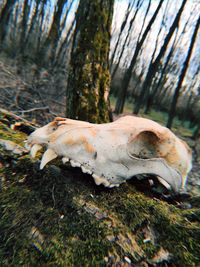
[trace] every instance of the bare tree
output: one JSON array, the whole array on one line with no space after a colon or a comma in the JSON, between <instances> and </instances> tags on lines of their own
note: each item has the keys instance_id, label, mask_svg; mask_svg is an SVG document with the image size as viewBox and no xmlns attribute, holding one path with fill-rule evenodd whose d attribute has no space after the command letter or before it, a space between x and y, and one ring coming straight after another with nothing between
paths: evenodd
<instances>
[{"instance_id":1,"label":"bare tree","mask_svg":"<svg viewBox=\"0 0 200 267\"><path fill-rule=\"evenodd\" d=\"M120 32L119 32L117 40L113 50L112 56L110 62L110 68L112 68L113 63L116 53L117 49L119 45L120 40L123 32L127 24L129 16L131 12L135 2L135 0L131 3L130 1L127 8L126 13L124 17L124 19L122 23L120 28Z\"/></svg>"},{"instance_id":2,"label":"bare tree","mask_svg":"<svg viewBox=\"0 0 200 267\"><path fill-rule=\"evenodd\" d=\"M45 41L42 49L41 51L43 54L46 50L47 60L51 65L53 63L55 54L56 54L56 48L58 44L59 39L61 34L60 30L61 18L64 6L66 4L67 0L57 0L56 5L54 9L53 21L52 22L51 27L49 31L48 35Z\"/></svg>"},{"instance_id":3,"label":"bare tree","mask_svg":"<svg viewBox=\"0 0 200 267\"><path fill-rule=\"evenodd\" d=\"M37 31L36 42L35 56L35 60L40 66L42 62L41 47L41 42L43 35L43 27L45 19L45 10L47 5L47 1L49 0L44 0L41 2L40 9L37 22Z\"/></svg>"},{"instance_id":4,"label":"bare tree","mask_svg":"<svg viewBox=\"0 0 200 267\"><path fill-rule=\"evenodd\" d=\"M58 46L56 55L54 64L57 66L59 65L63 65L61 64L67 61L65 61L66 55L66 53L70 51L68 50L70 43L71 45L73 35L76 22L75 17L71 23L71 24L68 28L65 38L60 38L60 45ZM74 1L75 0L72 0L68 9L66 12L65 17L63 23L64 25L64 21L66 21L67 17L68 14L71 9L72 5ZM62 33L64 30L64 26L63 24L62 27Z\"/></svg>"},{"instance_id":5,"label":"bare tree","mask_svg":"<svg viewBox=\"0 0 200 267\"><path fill-rule=\"evenodd\" d=\"M122 48L115 66L112 72L112 79L114 79L114 77L119 67L119 65L121 61L123 54L125 50L125 48L127 44L129 36L133 26L135 20L138 12L140 8L142 5L143 1L139 0L137 0L135 11L131 20L130 20L128 29L126 35Z\"/></svg>"},{"instance_id":6,"label":"bare tree","mask_svg":"<svg viewBox=\"0 0 200 267\"><path fill-rule=\"evenodd\" d=\"M125 101L128 88L132 74L133 69L136 63L137 58L141 48L144 43L145 39L146 39L149 32L154 22L161 7L164 1L160 0L158 5L146 28L140 40L137 42L135 50L129 67L125 73L124 76L121 89L118 95L118 96L115 109L115 113L117 113L118 114L123 112L123 109Z\"/></svg>"},{"instance_id":7,"label":"bare tree","mask_svg":"<svg viewBox=\"0 0 200 267\"><path fill-rule=\"evenodd\" d=\"M200 21L200 17L199 17L196 24L191 40L186 58L184 62L183 67L181 71L177 85L175 89L173 98L170 109L169 114L167 125L168 128L171 128L175 114L177 101L178 101L179 93L180 90L187 71L192 53L195 43L197 35L199 29Z\"/></svg>"},{"instance_id":8,"label":"bare tree","mask_svg":"<svg viewBox=\"0 0 200 267\"><path fill-rule=\"evenodd\" d=\"M1 46L5 38L9 24L10 15L11 15L13 7L15 3L15 0L7 0L2 9L0 15L0 45L1 43L0 48L1 50Z\"/></svg>"},{"instance_id":9,"label":"bare tree","mask_svg":"<svg viewBox=\"0 0 200 267\"><path fill-rule=\"evenodd\" d=\"M140 95L135 106L134 113L137 115L147 94L147 91L149 91L152 83L153 78L155 75L157 71L160 64L160 62L166 52L167 48L168 45L172 37L175 30L178 26L181 15L184 9L185 3L186 5L187 0L183 0L180 8L171 26L167 35L166 36L162 46L159 53L156 58L149 67L145 80L142 87Z\"/></svg>"},{"instance_id":10,"label":"bare tree","mask_svg":"<svg viewBox=\"0 0 200 267\"><path fill-rule=\"evenodd\" d=\"M179 47L181 42L184 38L186 29L191 19L192 15L195 10L195 8L194 7L193 11L185 23L185 24L180 34L178 28L176 30L175 36L172 44L168 54L165 61L161 64L160 65L161 70L160 73L159 77L153 79L153 85L145 99L146 108L145 109L145 113L148 113L154 102L154 99L159 101L155 101L158 103L162 103L163 102L158 99L163 99L165 92L160 92L164 90L165 90L164 85L166 85L166 81L168 73L170 73L174 67L174 65L172 61L177 48L178 47ZM161 96L162 94L162 97L158 97Z\"/></svg>"},{"instance_id":11,"label":"bare tree","mask_svg":"<svg viewBox=\"0 0 200 267\"><path fill-rule=\"evenodd\" d=\"M22 8L22 14L21 12L22 18L20 28L21 30L19 42L19 52L22 57L23 57L24 53L25 45L27 44L25 43L27 28L28 22L28 18L30 9L29 2L28 0L24 0Z\"/></svg>"},{"instance_id":12,"label":"bare tree","mask_svg":"<svg viewBox=\"0 0 200 267\"><path fill-rule=\"evenodd\" d=\"M38 14L39 10L39 8L40 0L36 0L35 3L35 8L34 8L32 16L31 16L29 29L27 31L25 42L27 45L29 41L31 36L32 36L34 28L36 24Z\"/></svg>"}]
</instances>

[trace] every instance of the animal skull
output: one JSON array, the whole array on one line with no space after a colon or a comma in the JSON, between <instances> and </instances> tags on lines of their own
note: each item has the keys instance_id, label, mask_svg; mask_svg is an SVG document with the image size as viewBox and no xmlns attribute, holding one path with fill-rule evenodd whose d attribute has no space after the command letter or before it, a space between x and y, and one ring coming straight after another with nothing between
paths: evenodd
<instances>
[{"instance_id":1,"label":"animal skull","mask_svg":"<svg viewBox=\"0 0 200 267\"><path fill-rule=\"evenodd\" d=\"M40 166L41 170L50 161L58 156L62 158L63 163L69 162L74 167L81 167L82 171L92 175L96 184L98 185L102 184L107 187L112 187L117 186L136 175L143 174L150 174L156 176L161 183L169 189L177 191L185 186L187 175L191 168L192 164L191 152L187 144L174 135L170 130L153 121L143 118L131 116L125 116L111 123L97 124L57 117L51 122L33 132L29 137L27 143L30 149L32 157L35 157L38 150L44 146L48 147L46 151L43 155Z\"/></svg>"}]
</instances>

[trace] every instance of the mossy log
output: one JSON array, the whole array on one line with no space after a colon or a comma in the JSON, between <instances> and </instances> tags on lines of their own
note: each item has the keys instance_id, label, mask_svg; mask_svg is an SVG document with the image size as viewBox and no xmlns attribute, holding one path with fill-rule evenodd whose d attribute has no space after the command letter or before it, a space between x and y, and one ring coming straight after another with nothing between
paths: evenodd
<instances>
[{"instance_id":1,"label":"mossy log","mask_svg":"<svg viewBox=\"0 0 200 267\"><path fill-rule=\"evenodd\" d=\"M96 186L90 176L82 173L78 168L72 168L62 165L60 161L56 160L42 171L39 170L39 158L31 159L28 152L22 147L27 134L20 132L20 128L11 126L14 122L13 116L0 112L0 137L1 141L0 172L1 181L0 208L1 217L0 224L0 258L1 266L61 266L65 267L76 266L160 266L199 266L200 260L200 212L198 208L200 201L198 197L190 199L190 206L186 209L181 208L176 201L169 203L151 192L142 182L131 181L122 185L118 188L106 189L102 186ZM10 146L6 146L6 140L13 142L15 148L21 149L21 153L17 153ZM27 123L21 120L22 125ZM18 117L18 125L21 125Z\"/></svg>"}]
</instances>

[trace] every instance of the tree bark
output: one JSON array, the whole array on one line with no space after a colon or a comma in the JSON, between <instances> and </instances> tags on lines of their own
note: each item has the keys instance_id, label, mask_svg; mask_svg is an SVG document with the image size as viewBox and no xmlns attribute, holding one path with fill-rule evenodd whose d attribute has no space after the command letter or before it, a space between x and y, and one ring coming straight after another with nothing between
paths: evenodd
<instances>
[{"instance_id":1,"label":"tree bark","mask_svg":"<svg viewBox=\"0 0 200 267\"><path fill-rule=\"evenodd\" d=\"M167 125L168 128L171 128L175 114L176 109L176 105L178 101L179 94L183 81L187 71L192 53L196 39L199 28L200 21L200 17L199 17L196 24L191 40L187 55L184 63L181 72L177 85L175 89L173 98L170 109L169 114Z\"/></svg>"},{"instance_id":2,"label":"tree bark","mask_svg":"<svg viewBox=\"0 0 200 267\"><path fill-rule=\"evenodd\" d=\"M110 38L110 31L112 19L114 0L106 0L88 1L80 0L79 6L77 12L76 22L76 27L74 35L70 66L67 89L66 92L66 113L67 117L75 119L80 119L92 122L108 122L110 118L108 93L109 95L110 79L109 66L108 62Z\"/></svg>"}]
</instances>

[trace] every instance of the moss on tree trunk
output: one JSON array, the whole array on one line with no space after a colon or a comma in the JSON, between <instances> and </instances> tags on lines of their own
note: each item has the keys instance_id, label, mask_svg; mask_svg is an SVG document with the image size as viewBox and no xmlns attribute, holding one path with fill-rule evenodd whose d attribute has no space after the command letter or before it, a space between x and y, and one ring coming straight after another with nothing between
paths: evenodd
<instances>
[{"instance_id":1,"label":"moss on tree trunk","mask_svg":"<svg viewBox=\"0 0 200 267\"><path fill-rule=\"evenodd\" d=\"M108 62L110 38L110 32L113 9L113 0L98 0L94 1L84 0L80 0L76 18L76 26L73 43L70 68L68 80L67 93L66 92L67 100L66 113L67 117L99 123L109 121L109 101L108 97L110 84L110 76Z\"/></svg>"}]
</instances>

